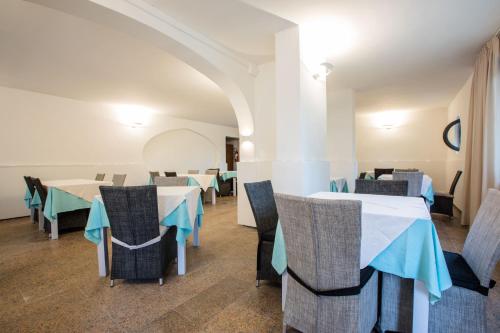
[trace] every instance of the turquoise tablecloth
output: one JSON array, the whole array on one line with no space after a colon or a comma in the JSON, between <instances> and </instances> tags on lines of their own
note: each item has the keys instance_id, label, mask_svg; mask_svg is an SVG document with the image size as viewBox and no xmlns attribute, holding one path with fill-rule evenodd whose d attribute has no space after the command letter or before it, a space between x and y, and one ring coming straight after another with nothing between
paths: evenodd
<instances>
[{"instance_id":1,"label":"turquoise tablecloth","mask_svg":"<svg viewBox=\"0 0 500 333\"><path fill-rule=\"evenodd\" d=\"M430 184L427 189L426 193L423 196L425 199L429 204L429 206L432 206L434 203L434 192L432 184Z\"/></svg>"},{"instance_id":2,"label":"turquoise tablecloth","mask_svg":"<svg viewBox=\"0 0 500 333\"><path fill-rule=\"evenodd\" d=\"M229 180L227 179L237 178L237 171L225 171L223 172L222 173L222 177L223 181Z\"/></svg>"},{"instance_id":3,"label":"turquoise tablecloth","mask_svg":"<svg viewBox=\"0 0 500 333\"><path fill-rule=\"evenodd\" d=\"M99 199L94 199L91 208L84 235L86 239L96 244L99 244L101 240L101 229L105 227L110 227L109 220L103 203ZM164 226L177 226L177 232L176 239L178 243L184 243L188 236L192 233L193 229L190 223L189 215L186 201L183 201L174 211L160 221L160 224ZM201 195L198 200L197 213L197 219L198 227L201 227L202 221L202 215L204 214Z\"/></svg>"},{"instance_id":4,"label":"turquoise tablecloth","mask_svg":"<svg viewBox=\"0 0 500 333\"><path fill-rule=\"evenodd\" d=\"M52 187L48 189L47 197L44 208L44 216L53 223L57 217L58 212L59 213L81 209L89 208L91 207L91 203L81 198L64 191ZM41 200L39 195L37 191L36 190L31 204L34 208L41 204Z\"/></svg>"},{"instance_id":5,"label":"turquoise tablecloth","mask_svg":"<svg viewBox=\"0 0 500 333\"><path fill-rule=\"evenodd\" d=\"M433 304L441 298L441 293L452 286L451 280L435 228L431 220L418 219L404 232L397 238L368 265L380 271L393 274L401 277L414 279L423 281L430 295L430 302ZM273 268L281 275L285 272L287 265L287 261L284 238L280 223L278 223L275 238L272 261Z\"/></svg>"},{"instance_id":6,"label":"turquoise tablecloth","mask_svg":"<svg viewBox=\"0 0 500 333\"><path fill-rule=\"evenodd\" d=\"M200 185L196 179L192 177L188 177L188 186L197 186L199 187ZM218 183L216 177L214 177L210 183L209 188L212 187L214 187L218 193L219 189Z\"/></svg>"},{"instance_id":7,"label":"turquoise tablecloth","mask_svg":"<svg viewBox=\"0 0 500 333\"><path fill-rule=\"evenodd\" d=\"M31 194L28 188L26 188L24 199L25 206L29 209L33 207L31 205L32 199L33 199Z\"/></svg>"},{"instance_id":8,"label":"turquoise tablecloth","mask_svg":"<svg viewBox=\"0 0 500 333\"><path fill-rule=\"evenodd\" d=\"M330 192L339 192L338 188L335 180L331 180L330 185ZM347 193L349 192L348 187L348 186L347 182L345 182L342 188L342 192Z\"/></svg>"}]
</instances>

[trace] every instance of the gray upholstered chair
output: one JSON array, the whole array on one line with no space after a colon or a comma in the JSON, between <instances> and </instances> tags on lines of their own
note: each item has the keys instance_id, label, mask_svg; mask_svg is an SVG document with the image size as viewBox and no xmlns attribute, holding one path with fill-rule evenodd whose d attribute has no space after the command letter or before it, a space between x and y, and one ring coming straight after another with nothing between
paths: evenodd
<instances>
[{"instance_id":1,"label":"gray upholstered chair","mask_svg":"<svg viewBox=\"0 0 500 333\"><path fill-rule=\"evenodd\" d=\"M445 258L452 281L453 286L442 293L442 298L429 308L429 332L448 332L452 333L469 332L487 332L486 310L488 290L495 284L490 280L493 271L500 257L500 190L490 189L477 214L465 242L462 255L444 251ZM382 331L388 330L392 331L411 332L412 322L413 280L404 279L384 273L382 280L382 300L380 324Z\"/></svg>"},{"instance_id":2,"label":"gray upholstered chair","mask_svg":"<svg viewBox=\"0 0 500 333\"><path fill-rule=\"evenodd\" d=\"M393 180L396 181L404 181L404 180L408 181L408 191L407 195L413 197L421 197L422 193L421 193L423 177L423 172L398 172L394 171L393 174Z\"/></svg>"},{"instance_id":3,"label":"gray upholstered chair","mask_svg":"<svg viewBox=\"0 0 500 333\"><path fill-rule=\"evenodd\" d=\"M377 321L378 275L371 266L360 270L361 230L361 202L352 200L331 200L304 198L281 194L275 194L276 202L286 246L288 280L284 314L284 325L290 326L303 332L371 332Z\"/></svg>"},{"instance_id":4,"label":"gray upholstered chair","mask_svg":"<svg viewBox=\"0 0 500 333\"><path fill-rule=\"evenodd\" d=\"M413 168L408 168L404 169L395 169L394 172L419 172L419 169Z\"/></svg>"},{"instance_id":5,"label":"gray upholstered chair","mask_svg":"<svg viewBox=\"0 0 500 333\"><path fill-rule=\"evenodd\" d=\"M149 171L151 181L154 181L155 178L160 176L160 172L158 171Z\"/></svg>"},{"instance_id":6,"label":"gray upholstered chair","mask_svg":"<svg viewBox=\"0 0 500 333\"><path fill-rule=\"evenodd\" d=\"M98 181L104 181L105 175L104 173L97 173L95 177L95 180Z\"/></svg>"},{"instance_id":7,"label":"gray upholstered chair","mask_svg":"<svg viewBox=\"0 0 500 333\"><path fill-rule=\"evenodd\" d=\"M199 174L199 170L188 170L188 174Z\"/></svg>"},{"instance_id":8,"label":"gray upholstered chair","mask_svg":"<svg viewBox=\"0 0 500 333\"><path fill-rule=\"evenodd\" d=\"M154 180L154 184L158 186L165 186L169 187L176 186L187 186L188 184L188 177L163 177L159 176L161 177L155 177Z\"/></svg>"},{"instance_id":9,"label":"gray upholstered chair","mask_svg":"<svg viewBox=\"0 0 500 333\"><path fill-rule=\"evenodd\" d=\"M112 178L113 187L114 186L124 186L125 181L126 177L126 174L114 174Z\"/></svg>"},{"instance_id":10,"label":"gray upholstered chair","mask_svg":"<svg viewBox=\"0 0 500 333\"><path fill-rule=\"evenodd\" d=\"M169 263L177 257L176 227L160 227L159 222L156 185L148 186L124 187L101 186L100 190L112 232L112 262L110 278L110 285L113 286L115 279L126 279L135 280L158 279L162 286L164 273Z\"/></svg>"},{"instance_id":11,"label":"gray upholstered chair","mask_svg":"<svg viewBox=\"0 0 500 333\"><path fill-rule=\"evenodd\" d=\"M274 269L271 264L274 241L278 219L278 215L274 198L274 194L271 182L267 181L249 183L245 183L244 187L247 194L257 227L258 236L257 257L257 265L256 285L259 286L260 280L280 281L281 277Z\"/></svg>"},{"instance_id":12,"label":"gray upholstered chair","mask_svg":"<svg viewBox=\"0 0 500 333\"><path fill-rule=\"evenodd\" d=\"M408 181L382 180L376 180L356 179L355 184L355 193L364 194L389 195L394 196L407 196L408 190Z\"/></svg>"}]
</instances>

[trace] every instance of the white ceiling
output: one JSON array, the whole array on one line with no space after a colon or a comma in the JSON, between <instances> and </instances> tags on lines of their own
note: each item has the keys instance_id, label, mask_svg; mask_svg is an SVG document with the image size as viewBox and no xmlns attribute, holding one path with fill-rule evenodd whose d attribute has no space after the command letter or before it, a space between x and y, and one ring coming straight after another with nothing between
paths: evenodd
<instances>
[{"instance_id":1,"label":"white ceiling","mask_svg":"<svg viewBox=\"0 0 500 333\"><path fill-rule=\"evenodd\" d=\"M221 89L210 80L189 66L157 48L133 38L89 21L82 19L32 3L16 0L1 0L0 8L0 85L80 100L101 103L139 104L173 116L236 127L237 123L232 107Z\"/></svg>"},{"instance_id":2,"label":"white ceiling","mask_svg":"<svg viewBox=\"0 0 500 333\"><path fill-rule=\"evenodd\" d=\"M271 60L274 52L273 39L275 33L295 23L301 24L326 18L347 21L353 28L355 36L352 48L346 52L329 59L336 67L328 80L328 90L356 89L357 111L376 111L394 109L422 109L446 107L471 73L475 57L484 43L493 35L500 25L500 0L378 0L307 0L145 0L150 4L182 23L257 63ZM204 76L165 52L149 44L92 22L34 4L16 0L1 0L0 5L0 85L40 92L93 102L113 102L142 104L179 117L233 126L237 125L231 105L220 89ZM327 36L324 43L335 43L334 39Z\"/></svg>"},{"instance_id":3,"label":"white ceiling","mask_svg":"<svg viewBox=\"0 0 500 333\"><path fill-rule=\"evenodd\" d=\"M349 22L357 36L352 49L348 52L330 60L336 68L328 80L329 89L352 88L356 90L357 111L376 111L390 109L419 109L441 107L446 107L472 72L473 61L481 46L500 28L500 0L494 0L359 0L355 1L335 0L242 0L247 3L296 23L301 24L327 17Z\"/></svg>"}]
</instances>

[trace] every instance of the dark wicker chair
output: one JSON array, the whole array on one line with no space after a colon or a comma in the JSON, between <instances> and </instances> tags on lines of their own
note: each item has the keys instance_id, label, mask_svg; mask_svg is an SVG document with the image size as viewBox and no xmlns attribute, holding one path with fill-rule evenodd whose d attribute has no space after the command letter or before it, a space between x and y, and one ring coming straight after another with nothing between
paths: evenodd
<instances>
[{"instance_id":1,"label":"dark wicker chair","mask_svg":"<svg viewBox=\"0 0 500 333\"><path fill-rule=\"evenodd\" d=\"M110 283L112 287L115 279L139 280L158 279L162 286L164 273L167 267L177 256L176 227L170 227L160 232L156 185L145 186L123 187L101 186L100 189L112 232L112 264L110 278ZM158 241L143 247L132 249L123 245L138 246L157 238Z\"/></svg>"},{"instance_id":2,"label":"dark wicker chair","mask_svg":"<svg viewBox=\"0 0 500 333\"><path fill-rule=\"evenodd\" d=\"M220 169L218 168L211 168L206 170L206 174L214 174L216 177L219 189L218 194L221 196L227 196L231 194L232 186L232 180L228 179L229 180L224 181L220 175Z\"/></svg>"},{"instance_id":3,"label":"dark wicker chair","mask_svg":"<svg viewBox=\"0 0 500 333\"><path fill-rule=\"evenodd\" d=\"M164 172L165 176L168 177L177 177L177 173L175 171L173 172Z\"/></svg>"},{"instance_id":4,"label":"dark wicker chair","mask_svg":"<svg viewBox=\"0 0 500 333\"><path fill-rule=\"evenodd\" d=\"M274 241L278 219L278 215L271 181L266 181L251 183L245 183L244 185L256 223L258 235L257 260L257 266L256 285L259 286L260 280L281 281L281 277L274 269L271 264Z\"/></svg>"},{"instance_id":5,"label":"dark wicker chair","mask_svg":"<svg viewBox=\"0 0 500 333\"><path fill-rule=\"evenodd\" d=\"M394 172L394 168L375 168L374 170L374 174L375 180L377 180L379 176L383 175L384 174L392 174Z\"/></svg>"},{"instance_id":6,"label":"dark wicker chair","mask_svg":"<svg viewBox=\"0 0 500 333\"><path fill-rule=\"evenodd\" d=\"M360 179L364 180L366 178L366 174L368 173L365 172L361 172L359 176L359 180Z\"/></svg>"},{"instance_id":7,"label":"dark wicker chair","mask_svg":"<svg viewBox=\"0 0 500 333\"><path fill-rule=\"evenodd\" d=\"M462 174L462 170L458 170L451 185L450 189L448 193L438 193L440 192L434 194L434 203L431 207L431 213L442 214L449 216L450 218L453 217L453 207L454 195L457 184Z\"/></svg>"},{"instance_id":8,"label":"dark wicker chair","mask_svg":"<svg viewBox=\"0 0 500 333\"><path fill-rule=\"evenodd\" d=\"M105 175L104 173L97 173L95 179L97 181L104 181Z\"/></svg>"},{"instance_id":9,"label":"dark wicker chair","mask_svg":"<svg viewBox=\"0 0 500 333\"><path fill-rule=\"evenodd\" d=\"M24 176L24 179L29 192L30 192L31 196L31 198L33 198L35 193L35 188L33 182L32 177L28 176ZM38 208L35 208L33 214L33 223L38 222L38 212L37 214Z\"/></svg>"},{"instance_id":10,"label":"dark wicker chair","mask_svg":"<svg viewBox=\"0 0 500 333\"><path fill-rule=\"evenodd\" d=\"M80 209L66 212L58 213L57 217L58 223L58 232L62 233L66 231L72 231L84 229L87 223L88 218L90 209ZM42 203L40 209L44 209L47 196L47 189L42 184L39 178L32 178L33 183L35 188L39 194ZM46 218L44 218L44 228L45 232L52 233L52 223Z\"/></svg>"},{"instance_id":11,"label":"dark wicker chair","mask_svg":"<svg viewBox=\"0 0 500 333\"><path fill-rule=\"evenodd\" d=\"M407 196L408 192L408 181L402 180L403 181L380 180L371 180L357 179L355 185L355 193L366 194L386 195L397 196Z\"/></svg>"}]
</instances>

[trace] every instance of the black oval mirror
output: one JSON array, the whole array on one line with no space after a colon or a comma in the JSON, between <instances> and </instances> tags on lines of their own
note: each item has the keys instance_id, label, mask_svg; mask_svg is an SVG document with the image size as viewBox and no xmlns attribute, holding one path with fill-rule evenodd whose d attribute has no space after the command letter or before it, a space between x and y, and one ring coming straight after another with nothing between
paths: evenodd
<instances>
[{"instance_id":1,"label":"black oval mirror","mask_svg":"<svg viewBox=\"0 0 500 333\"><path fill-rule=\"evenodd\" d=\"M455 151L459 151L460 150L461 140L461 123L460 118L458 118L450 123L446 126L443 132L443 140L447 146L451 149ZM450 134L454 135L453 136L451 140L450 139Z\"/></svg>"}]
</instances>

